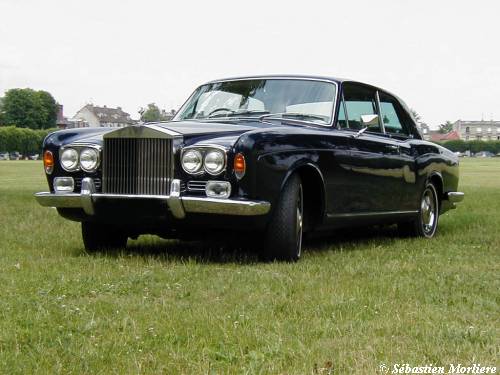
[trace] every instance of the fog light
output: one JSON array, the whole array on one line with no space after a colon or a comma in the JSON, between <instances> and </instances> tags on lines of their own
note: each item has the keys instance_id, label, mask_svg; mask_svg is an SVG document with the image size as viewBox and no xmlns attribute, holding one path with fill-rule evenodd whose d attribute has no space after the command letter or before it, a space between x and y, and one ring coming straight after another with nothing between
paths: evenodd
<instances>
[{"instance_id":1,"label":"fog light","mask_svg":"<svg viewBox=\"0 0 500 375\"><path fill-rule=\"evenodd\" d=\"M71 177L55 177L53 183L55 192L58 193L69 193L74 191L74 179Z\"/></svg>"},{"instance_id":2,"label":"fog light","mask_svg":"<svg viewBox=\"0 0 500 375\"><path fill-rule=\"evenodd\" d=\"M221 181L208 181L206 185L206 194L208 197L221 198L227 198L230 196L231 190L231 185L229 182Z\"/></svg>"}]
</instances>

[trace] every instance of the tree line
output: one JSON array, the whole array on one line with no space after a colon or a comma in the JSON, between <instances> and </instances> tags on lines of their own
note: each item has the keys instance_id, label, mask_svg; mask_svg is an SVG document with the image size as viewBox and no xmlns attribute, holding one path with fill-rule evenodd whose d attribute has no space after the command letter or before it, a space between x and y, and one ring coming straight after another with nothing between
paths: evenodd
<instances>
[{"instance_id":1,"label":"tree line","mask_svg":"<svg viewBox=\"0 0 500 375\"><path fill-rule=\"evenodd\" d=\"M57 130L58 129L35 129L21 128L13 126L4 126L0 128L0 152L7 151L7 152L18 151L23 155L40 154L41 152L43 140L50 132Z\"/></svg>"},{"instance_id":2,"label":"tree line","mask_svg":"<svg viewBox=\"0 0 500 375\"><path fill-rule=\"evenodd\" d=\"M500 154L500 141L496 140L489 141L477 140L468 141L462 140L451 140L447 141L439 142L441 145L454 152L462 152L470 151L471 153L475 153L483 151L488 151L496 154Z\"/></svg>"}]
</instances>

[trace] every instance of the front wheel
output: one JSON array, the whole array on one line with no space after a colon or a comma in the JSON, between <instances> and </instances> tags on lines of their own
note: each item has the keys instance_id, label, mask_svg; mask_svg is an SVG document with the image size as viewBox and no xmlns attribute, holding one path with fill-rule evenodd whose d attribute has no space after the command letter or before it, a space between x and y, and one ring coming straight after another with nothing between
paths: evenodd
<instances>
[{"instance_id":1,"label":"front wheel","mask_svg":"<svg viewBox=\"0 0 500 375\"><path fill-rule=\"evenodd\" d=\"M435 186L431 182L427 182L421 195L418 215L415 219L409 222L398 223L399 232L403 235L407 236L432 238L435 234L437 230L439 218L439 198Z\"/></svg>"},{"instance_id":2,"label":"front wheel","mask_svg":"<svg viewBox=\"0 0 500 375\"><path fill-rule=\"evenodd\" d=\"M118 230L118 229L105 224L90 222L82 222L81 225L83 242L85 249L89 252L93 252L106 249L126 248L128 237L123 233Z\"/></svg>"},{"instance_id":3,"label":"front wheel","mask_svg":"<svg viewBox=\"0 0 500 375\"><path fill-rule=\"evenodd\" d=\"M274 210L266 233L263 257L268 260L292 261L296 261L301 257L303 230L303 214L304 210L303 199L303 190L300 178L296 173L289 178L284 187L278 202Z\"/></svg>"}]
</instances>

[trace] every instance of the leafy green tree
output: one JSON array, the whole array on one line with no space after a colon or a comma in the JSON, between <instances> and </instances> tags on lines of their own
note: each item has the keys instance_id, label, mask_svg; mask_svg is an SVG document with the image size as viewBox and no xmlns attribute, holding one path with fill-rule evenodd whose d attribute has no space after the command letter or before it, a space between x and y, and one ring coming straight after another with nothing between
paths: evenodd
<instances>
[{"instance_id":1,"label":"leafy green tree","mask_svg":"<svg viewBox=\"0 0 500 375\"><path fill-rule=\"evenodd\" d=\"M142 108L139 110L140 118L141 122L149 122L162 121L169 120L172 116L172 111L168 113L164 110L160 110L158 106L154 103L149 103L146 109Z\"/></svg>"},{"instance_id":2,"label":"leafy green tree","mask_svg":"<svg viewBox=\"0 0 500 375\"><path fill-rule=\"evenodd\" d=\"M51 94L45 91L36 91L28 88L24 89L17 88L8 90L2 99L1 114L1 120L3 125L13 125L18 127L36 129L44 129L56 127L57 111L57 104Z\"/></svg>"},{"instance_id":3,"label":"leafy green tree","mask_svg":"<svg viewBox=\"0 0 500 375\"><path fill-rule=\"evenodd\" d=\"M445 134L451 132L453 129L453 123L449 122L451 121L447 121L443 124L439 125L439 132L443 134Z\"/></svg>"},{"instance_id":4,"label":"leafy green tree","mask_svg":"<svg viewBox=\"0 0 500 375\"><path fill-rule=\"evenodd\" d=\"M157 105L154 103L149 103L146 109L142 109L142 110L138 112L141 114L141 121L146 122L151 122L160 121L161 117L161 112Z\"/></svg>"},{"instance_id":5,"label":"leafy green tree","mask_svg":"<svg viewBox=\"0 0 500 375\"><path fill-rule=\"evenodd\" d=\"M51 94L47 92L42 90L37 92L41 105L43 113L43 121L41 129L46 129L55 127L57 119L58 107L57 103Z\"/></svg>"},{"instance_id":6,"label":"leafy green tree","mask_svg":"<svg viewBox=\"0 0 500 375\"><path fill-rule=\"evenodd\" d=\"M4 124L3 117L3 112L2 108L3 102L3 97L0 97L0 126Z\"/></svg>"}]
</instances>

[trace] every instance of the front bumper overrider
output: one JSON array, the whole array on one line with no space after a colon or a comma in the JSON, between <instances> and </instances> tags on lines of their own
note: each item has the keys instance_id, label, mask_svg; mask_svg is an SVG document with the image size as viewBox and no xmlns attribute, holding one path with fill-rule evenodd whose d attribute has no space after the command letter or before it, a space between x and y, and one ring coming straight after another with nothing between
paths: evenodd
<instances>
[{"instance_id":1,"label":"front bumper overrider","mask_svg":"<svg viewBox=\"0 0 500 375\"><path fill-rule=\"evenodd\" d=\"M180 191L180 180L176 179L172 180L171 185L170 195L166 196L162 195L133 195L96 193L95 185L91 178L83 178L81 188L81 193L58 193L44 192L36 193L35 197L39 204L46 207L67 208L81 208L87 215L91 216L95 214L95 204L100 201L111 200L156 200L167 203L170 211L175 218L182 219L186 216L186 213L200 213L226 215L247 216L253 216L264 215L268 213L270 209L270 203L265 201L258 201L242 199L229 199L185 196L181 196Z\"/></svg>"}]
</instances>

